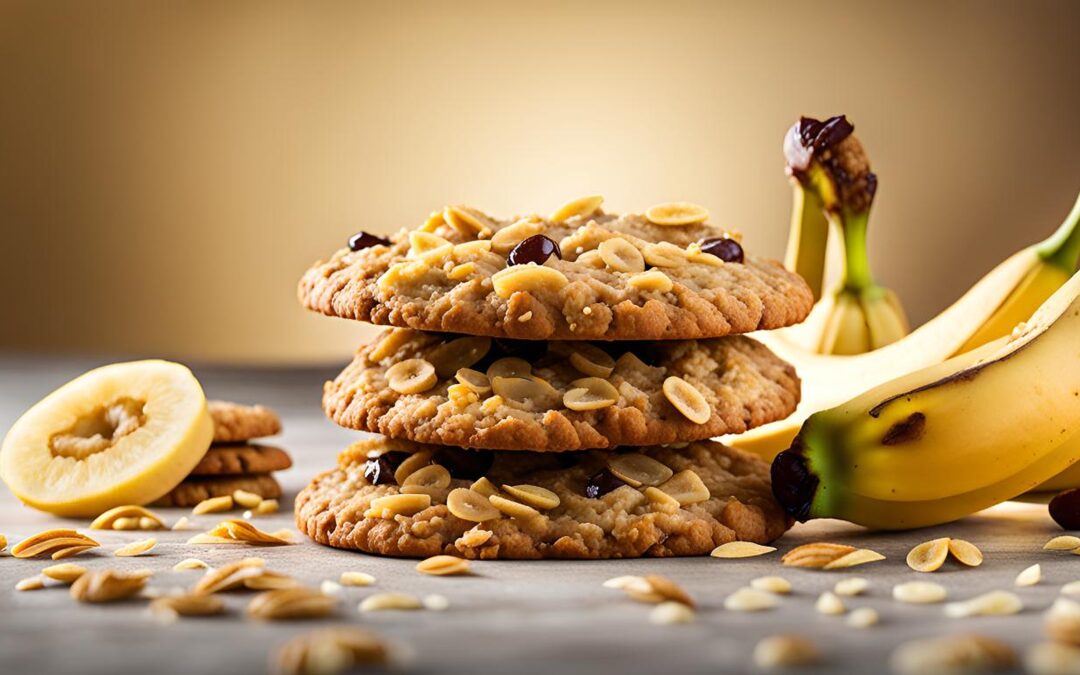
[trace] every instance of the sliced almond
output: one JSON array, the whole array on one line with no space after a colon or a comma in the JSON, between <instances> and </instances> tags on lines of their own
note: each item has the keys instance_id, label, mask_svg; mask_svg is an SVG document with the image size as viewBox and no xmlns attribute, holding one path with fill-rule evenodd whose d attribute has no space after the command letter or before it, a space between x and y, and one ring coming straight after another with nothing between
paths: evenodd
<instances>
[{"instance_id":1,"label":"sliced almond","mask_svg":"<svg viewBox=\"0 0 1080 675\"><path fill-rule=\"evenodd\" d=\"M487 394L491 392L491 384L486 374L469 368L463 368L456 371L455 378L460 385L477 394L478 396Z\"/></svg>"},{"instance_id":2,"label":"sliced almond","mask_svg":"<svg viewBox=\"0 0 1080 675\"><path fill-rule=\"evenodd\" d=\"M645 268L645 261L639 249L629 241L621 237L613 237L602 242L598 245L597 250L601 258L608 269L615 272L634 274L643 272Z\"/></svg>"},{"instance_id":3,"label":"sliced almond","mask_svg":"<svg viewBox=\"0 0 1080 675\"><path fill-rule=\"evenodd\" d=\"M252 511L254 516L270 515L278 512L279 508L279 503L277 499L262 499L258 505Z\"/></svg>"},{"instance_id":4,"label":"sliced almond","mask_svg":"<svg viewBox=\"0 0 1080 675\"><path fill-rule=\"evenodd\" d=\"M893 671L899 675L923 675L927 673L970 673L1012 670L1017 664L1017 658L1011 647L997 640L977 635L954 635L944 637L916 640L903 644L893 652L889 662Z\"/></svg>"},{"instance_id":5,"label":"sliced almond","mask_svg":"<svg viewBox=\"0 0 1080 675\"><path fill-rule=\"evenodd\" d=\"M192 592L200 594L209 594L233 590L243 587L246 579L263 574L265 561L259 558L246 558L241 560L226 564L214 569L208 569L201 579L193 585Z\"/></svg>"},{"instance_id":6,"label":"sliced almond","mask_svg":"<svg viewBox=\"0 0 1080 675\"><path fill-rule=\"evenodd\" d=\"M526 377L495 377L491 379L493 392L500 397L506 404L519 409L538 411L554 409L562 403L562 398L557 390L544 380L533 376Z\"/></svg>"},{"instance_id":7,"label":"sliced almond","mask_svg":"<svg viewBox=\"0 0 1080 675\"><path fill-rule=\"evenodd\" d=\"M645 214L646 218L653 224L665 226L681 226L702 223L708 219L709 213L704 207L688 202L668 202L650 207Z\"/></svg>"},{"instance_id":8,"label":"sliced almond","mask_svg":"<svg viewBox=\"0 0 1080 675\"><path fill-rule=\"evenodd\" d=\"M687 469L675 474L669 479L657 487L658 489L674 498L683 506L706 501L712 496L699 476L691 470Z\"/></svg>"},{"instance_id":9,"label":"sliced almond","mask_svg":"<svg viewBox=\"0 0 1080 675\"><path fill-rule=\"evenodd\" d=\"M68 584L72 583L87 572L86 568L70 563L65 563L54 565L44 568L41 573L48 578Z\"/></svg>"},{"instance_id":10,"label":"sliced almond","mask_svg":"<svg viewBox=\"0 0 1080 675\"><path fill-rule=\"evenodd\" d=\"M173 571L204 569L208 569L209 565L204 561L194 558L188 558L179 562L173 566Z\"/></svg>"},{"instance_id":11,"label":"sliced almond","mask_svg":"<svg viewBox=\"0 0 1080 675\"><path fill-rule=\"evenodd\" d=\"M534 518L541 515L537 510L530 506L503 497L499 495L491 495L489 498L490 503L501 512L514 518L526 520Z\"/></svg>"},{"instance_id":12,"label":"sliced almond","mask_svg":"<svg viewBox=\"0 0 1080 675\"><path fill-rule=\"evenodd\" d=\"M495 253L505 257L520 242L543 231L545 225L537 219L524 218L498 230L491 236L491 250Z\"/></svg>"},{"instance_id":13,"label":"sliced almond","mask_svg":"<svg viewBox=\"0 0 1080 675\"><path fill-rule=\"evenodd\" d=\"M167 596L156 599L150 603L150 611L155 615L168 617L183 616L211 616L223 613L225 609L225 605L221 598L213 595L182 594L184 595Z\"/></svg>"},{"instance_id":14,"label":"sliced almond","mask_svg":"<svg viewBox=\"0 0 1080 675\"><path fill-rule=\"evenodd\" d=\"M368 586L376 582L375 577L367 573L356 571L341 572L339 583L343 586L355 587L364 586Z\"/></svg>"},{"instance_id":15,"label":"sliced almond","mask_svg":"<svg viewBox=\"0 0 1080 675\"><path fill-rule=\"evenodd\" d=\"M551 215L550 220L556 223L560 223L571 218L579 216L584 218L593 215L600 207L604 200L602 196L598 195L591 195L579 198L562 205Z\"/></svg>"},{"instance_id":16,"label":"sliced almond","mask_svg":"<svg viewBox=\"0 0 1080 675\"><path fill-rule=\"evenodd\" d=\"M92 572L87 572L74 581L70 588L70 593L72 598L81 602L98 603L118 601L132 597L143 589L150 575L149 571L121 572L106 569Z\"/></svg>"},{"instance_id":17,"label":"sliced almond","mask_svg":"<svg viewBox=\"0 0 1080 675\"><path fill-rule=\"evenodd\" d=\"M176 521L171 528L172 531L183 531L193 529L193 527L190 520L185 516Z\"/></svg>"},{"instance_id":18,"label":"sliced almond","mask_svg":"<svg viewBox=\"0 0 1080 675\"><path fill-rule=\"evenodd\" d=\"M447 507L451 514L463 520L474 522L481 522L495 520L501 517L502 513L492 505L487 496L476 490L467 488L456 488L450 492L447 498ZM497 490L493 490L492 494L496 494Z\"/></svg>"},{"instance_id":19,"label":"sliced almond","mask_svg":"<svg viewBox=\"0 0 1080 675\"><path fill-rule=\"evenodd\" d=\"M845 545L821 542L815 542L798 546L784 554L781 560L782 564L789 566L820 569L832 562L856 551L855 547Z\"/></svg>"},{"instance_id":20,"label":"sliced almond","mask_svg":"<svg viewBox=\"0 0 1080 675\"><path fill-rule=\"evenodd\" d=\"M114 551L114 557L132 557L141 555L151 550L156 546L157 540L153 538L132 542L121 547Z\"/></svg>"},{"instance_id":21,"label":"sliced almond","mask_svg":"<svg viewBox=\"0 0 1080 675\"><path fill-rule=\"evenodd\" d=\"M654 269L632 275L627 281L627 285L631 287L646 291L654 291L664 293L671 291L673 287L673 282L665 273L656 269Z\"/></svg>"},{"instance_id":22,"label":"sliced almond","mask_svg":"<svg viewBox=\"0 0 1080 675\"><path fill-rule=\"evenodd\" d=\"M492 286L497 296L504 299L508 299L517 292L541 292L556 293L568 285L569 281L563 273L552 267L531 263L523 265L516 265L508 267L497 272L491 277Z\"/></svg>"},{"instance_id":23,"label":"sliced almond","mask_svg":"<svg viewBox=\"0 0 1080 675\"><path fill-rule=\"evenodd\" d=\"M1080 581L1075 581L1064 584L1060 590L1060 592L1067 595L1080 596Z\"/></svg>"},{"instance_id":24,"label":"sliced almond","mask_svg":"<svg viewBox=\"0 0 1080 675\"><path fill-rule=\"evenodd\" d=\"M203 500L192 509L192 515L198 515L229 511L234 507L232 495L224 495Z\"/></svg>"},{"instance_id":25,"label":"sliced almond","mask_svg":"<svg viewBox=\"0 0 1080 675\"><path fill-rule=\"evenodd\" d=\"M389 651L381 639L369 631L350 627L336 627L327 629L322 629L291 639L277 653L274 672L280 675L327 675L364 670L364 666L381 666L389 661Z\"/></svg>"},{"instance_id":26,"label":"sliced almond","mask_svg":"<svg viewBox=\"0 0 1080 675\"><path fill-rule=\"evenodd\" d=\"M901 602L912 604L929 604L943 602L947 596L947 590L942 586L933 582L915 581L895 585L892 594L894 599Z\"/></svg>"},{"instance_id":27,"label":"sliced almond","mask_svg":"<svg viewBox=\"0 0 1080 675\"><path fill-rule=\"evenodd\" d=\"M499 488L486 477L481 477L474 482L470 487L470 489L482 495L486 498L499 493Z\"/></svg>"},{"instance_id":28,"label":"sliced almond","mask_svg":"<svg viewBox=\"0 0 1080 675\"><path fill-rule=\"evenodd\" d=\"M445 576L467 574L469 571L469 562L463 558L447 555L436 555L422 561L415 566L416 571L429 575L436 576Z\"/></svg>"},{"instance_id":29,"label":"sliced almond","mask_svg":"<svg viewBox=\"0 0 1080 675\"><path fill-rule=\"evenodd\" d=\"M548 510L556 508L560 505L561 501L557 494L547 489L538 486L526 484L519 485L503 485L502 487L505 492L519 501L532 507L539 510Z\"/></svg>"},{"instance_id":30,"label":"sliced almond","mask_svg":"<svg viewBox=\"0 0 1080 675\"><path fill-rule=\"evenodd\" d=\"M296 587L266 591L257 596L248 604L247 613L253 618L267 620L289 620L326 617L335 611L335 600L331 597L307 588Z\"/></svg>"},{"instance_id":31,"label":"sliced almond","mask_svg":"<svg viewBox=\"0 0 1080 675\"><path fill-rule=\"evenodd\" d=\"M970 567L976 567L982 564L984 558L980 549L972 543L965 540L950 538L948 546L949 551L958 562Z\"/></svg>"},{"instance_id":32,"label":"sliced almond","mask_svg":"<svg viewBox=\"0 0 1080 675\"><path fill-rule=\"evenodd\" d=\"M404 484L407 478L414 472L431 463L433 454L429 449L424 451L414 452L404 459L394 472L395 482L399 485Z\"/></svg>"},{"instance_id":33,"label":"sliced almond","mask_svg":"<svg viewBox=\"0 0 1080 675\"><path fill-rule=\"evenodd\" d=\"M885 556L875 551L868 549L857 549L826 564L822 569L827 570L842 569L879 561L885 560Z\"/></svg>"},{"instance_id":34,"label":"sliced almond","mask_svg":"<svg viewBox=\"0 0 1080 675\"><path fill-rule=\"evenodd\" d=\"M430 464L413 472L405 479L401 485L403 488L407 486L417 486L439 488L446 488L450 485L451 477L448 470L443 466L436 464Z\"/></svg>"},{"instance_id":35,"label":"sliced almond","mask_svg":"<svg viewBox=\"0 0 1080 675\"><path fill-rule=\"evenodd\" d=\"M487 218L474 209L463 206L451 205L445 207L443 211L443 220L461 233L470 236L474 235L484 238L491 236L491 225Z\"/></svg>"},{"instance_id":36,"label":"sliced almond","mask_svg":"<svg viewBox=\"0 0 1080 675\"><path fill-rule=\"evenodd\" d=\"M90 529L112 529L116 520L120 518L136 518L136 522L141 524L144 518L149 519L148 523L152 522L154 527L141 527L141 529L164 529L164 522L155 514L144 507L136 505L127 505L113 508L100 515L90 523Z\"/></svg>"},{"instance_id":37,"label":"sliced almond","mask_svg":"<svg viewBox=\"0 0 1080 675\"><path fill-rule=\"evenodd\" d=\"M606 352L597 346L584 342L573 345L569 358L570 364L580 372L587 376L602 378L608 378L614 370L615 360Z\"/></svg>"},{"instance_id":38,"label":"sliced almond","mask_svg":"<svg viewBox=\"0 0 1080 675\"><path fill-rule=\"evenodd\" d=\"M751 588L741 588L725 598L724 607L730 611L748 612L772 609L779 604L776 596L771 593Z\"/></svg>"},{"instance_id":39,"label":"sliced almond","mask_svg":"<svg viewBox=\"0 0 1080 675\"><path fill-rule=\"evenodd\" d=\"M617 403L619 399L619 392L611 383L603 379L595 377L587 377L573 381L570 389L563 394L563 405L569 409L576 411L590 411L609 407Z\"/></svg>"},{"instance_id":40,"label":"sliced almond","mask_svg":"<svg viewBox=\"0 0 1080 675\"><path fill-rule=\"evenodd\" d=\"M945 615L952 618L962 618L974 616L990 616L1009 615L1019 613L1023 608L1023 604L1019 597L1010 592L998 590L985 593L965 601L948 603L944 610Z\"/></svg>"},{"instance_id":41,"label":"sliced almond","mask_svg":"<svg viewBox=\"0 0 1080 675\"><path fill-rule=\"evenodd\" d=\"M38 576L20 579L15 585L15 590L22 592L40 590L45 587L43 580Z\"/></svg>"},{"instance_id":42,"label":"sliced almond","mask_svg":"<svg viewBox=\"0 0 1080 675\"><path fill-rule=\"evenodd\" d=\"M943 565L949 553L949 538L945 537L921 543L910 550L906 559L907 565L915 571L927 573L936 571Z\"/></svg>"},{"instance_id":43,"label":"sliced almond","mask_svg":"<svg viewBox=\"0 0 1080 675\"><path fill-rule=\"evenodd\" d=\"M775 547L758 544L753 542L743 541L732 541L721 545L713 549L710 555L716 558L725 558L730 559L756 557L776 551Z\"/></svg>"},{"instance_id":44,"label":"sliced almond","mask_svg":"<svg viewBox=\"0 0 1080 675\"><path fill-rule=\"evenodd\" d=\"M239 489L234 491L232 495L234 503L239 506L246 509L253 509L258 507L264 499L261 496L255 493Z\"/></svg>"},{"instance_id":45,"label":"sliced almond","mask_svg":"<svg viewBox=\"0 0 1080 675\"><path fill-rule=\"evenodd\" d=\"M421 393L433 387L438 381L434 365L422 358L412 358L397 362L386 369L385 376L387 384L393 391L407 395Z\"/></svg>"},{"instance_id":46,"label":"sliced almond","mask_svg":"<svg viewBox=\"0 0 1080 675\"><path fill-rule=\"evenodd\" d=\"M642 453L621 453L610 455L607 460L607 467L615 476L633 487L650 486L658 486L670 479L674 473L670 467Z\"/></svg>"},{"instance_id":47,"label":"sliced almond","mask_svg":"<svg viewBox=\"0 0 1080 675\"><path fill-rule=\"evenodd\" d=\"M98 547L95 545L77 545L58 549L52 552L50 557L54 560L64 559L76 556L84 552Z\"/></svg>"},{"instance_id":48,"label":"sliced almond","mask_svg":"<svg viewBox=\"0 0 1080 675\"><path fill-rule=\"evenodd\" d=\"M647 487L642 493L650 503L661 506L679 508L680 504L678 500L670 495L655 487Z\"/></svg>"},{"instance_id":49,"label":"sliced almond","mask_svg":"<svg viewBox=\"0 0 1080 675\"><path fill-rule=\"evenodd\" d=\"M446 379L455 375L459 370L470 368L482 359L490 351L491 339L486 337L467 336L454 339L445 342L431 350L426 355L427 360L432 364L439 378Z\"/></svg>"},{"instance_id":50,"label":"sliced almond","mask_svg":"<svg viewBox=\"0 0 1080 675\"><path fill-rule=\"evenodd\" d=\"M1039 583L1041 579L1041 567L1038 563L1026 568L1018 574L1014 582L1017 587L1024 587L1033 586Z\"/></svg>"},{"instance_id":51,"label":"sliced almond","mask_svg":"<svg viewBox=\"0 0 1080 675\"><path fill-rule=\"evenodd\" d=\"M1080 647L1080 603L1064 598L1058 598L1044 615L1044 628L1048 636L1055 641Z\"/></svg>"},{"instance_id":52,"label":"sliced almond","mask_svg":"<svg viewBox=\"0 0 1080 675\"><path fill-rule=\"evenodd\" d=\"M1069 535L1062 535L1051 538L1043 547L1044 550L1061 551L1073 551L1080 547L1080 537Z\"/></svg>"},{"instance_id":53,"label":"sliced almond","mask_svg":"<svg viewBox=\"0 0 1080 675\"><path fill-rule=\"evenodd\" d=\"M685 417L696 424L703 424L709 421L712 415L712 411L706 399L695 387L685 380L676 376L669 376L663 381L662 390L667 400Z\"/></svg>"},{"instance_id":54,"label":"sliced almond","mask_svg":"<svg viewBox=\"0 0 1080 675\"><path fill-rule=\"evenodd\" d=\"M660 575L646 575L644 579L654 593L664 600L677 602L692 608L695 604L692 598L680 585L668 578Z\"/></svg>"},{"instance_id":55,"label":"sliced almond","mask_svg":"<svg viewBox=\"0 0 1080 675\"><path fill-rule=\"evenodd\" d=\"M359 604L359 611L364 612L388 610L411 610L423 608L423 604L419 598L409 594L393 592L395 593L379 593L366 598Z\"/></svg>"},{"instance_id":56,"label":"sliced almond","mask_svg":"<svg viewBox=\"0 0 1080 675\"><path fill-rule=\"evenodd\" d=\"M489 381L499 377L513 377L528 378L532 373L532 365L526 360L516 357L503 357L491 363L486 371L486 375Z\"/></svg>"},{"instance_id":57,"label":"sliced almond","mask_svg":"<svg viewBox=\"0 0 1080 675\"><path fill-rule=\"evenodd\" d=\"M95 547L99 545L96 541L71 529L51 529L39 533L27 538L12 546L10 553L14 558L30 558L42 555L50 555L59 550L75 547Z\"/></svg>"},{"instance_id":58,"label":"sliced almond","mask_svg":"<svg viewBox=\"0 0 1080 675\"><path fill-rule=\"evenodd\" d=\"M397 515L412 516L431 506L431 496L424 494L396 494L373 499L369 510L380 517L391 519Z\"/></svg>"}]
</instances>

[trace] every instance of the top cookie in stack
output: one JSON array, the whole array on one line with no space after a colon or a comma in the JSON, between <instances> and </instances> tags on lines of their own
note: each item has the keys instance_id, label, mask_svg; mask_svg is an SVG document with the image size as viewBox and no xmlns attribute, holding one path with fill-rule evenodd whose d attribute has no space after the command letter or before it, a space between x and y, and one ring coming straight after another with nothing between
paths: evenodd
<instances>
[{"instance_id":1,"label":"top cookie in stack","mask_svg":"<svg viewBox=\"0 0 1080 675\"><path fill-rule=\"evenodd\" d=\"M705 224L708 212L692 204L664 204L637 216L603 214L598 196L572 201L547 219L535 215L499 220L467 207L451 206L431 215L421 227L383 239L363 232L303 276L298 294L308 308L331 315L393 326L367 345L324 391L323 408L340 426L386 435L341 454L338 468L317 477L296 498L297 525L317 542L389 555L421 556L443 553L482 558L580 558L702 554L736 538L765 544L791 525L771 496L766 462L704 439L743 431L788 416L799 402L799 381L793 368L743 332L793 325L806 317L814 300L804 281L775 262L745 255L738 237Z\"/></svg>"},{"instance_id":2,"label":"top cookie in stack","mask_svg":"<svg viewBox=\"0 0 1080 675\"><path fill-rule=\"evenodd\" d=\"M536 340L641 340L710 338L783 327L803 321L814 302L806 282L776 262L744 254L737 239L705 223L708 211L690 204L667 204L652 208L646 214L617 216L601 212L599 196L573 201L546 219L535 215L499 220L467 207L451 206L433 214L418 230L398 232L388 240L364 233L351 238L350 246L307 271L300 284L300 299L308 308L333 316L421 330Z\"/></svg>"}]
</instances>

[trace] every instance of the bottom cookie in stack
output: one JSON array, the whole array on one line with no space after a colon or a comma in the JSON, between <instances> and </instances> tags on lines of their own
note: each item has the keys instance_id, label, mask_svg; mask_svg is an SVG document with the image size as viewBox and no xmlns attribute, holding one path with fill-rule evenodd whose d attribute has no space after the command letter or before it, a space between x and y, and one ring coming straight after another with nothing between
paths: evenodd
<instances>
[{"instance_id":1,"label":"bottom cookie in stack","mask_svg":"<svg viewBox=\"0 0 1080 675\"><path fill-rule=\"evenodd\" d=\"M221 401L210 401L208 405L214 424L213 442L200 462L182 482L154 504L163 507L191 507L206 499L233 494L237 489L253 493L265 499L279 498L282 493L280 485L270 473L290 468L293 462L287 452L275 446L251 443L252 440L275 435L281 432L281 420L274 411L259 405L251 406Z\"/></svg>"},{"instance_id":2,"label":"bottom cookie in stack","mask_svg":"<svg viewBox=\"0 0 1080 675\"><path fill-rule=\"evenodd\" d=\"M590 559L703 555L722 543L739 540L766 544L783 534L792 524L772 496L767 462L710 440L676 446L565 453L479 451L378 438L357 443L340 455L337 468L317 476L296 498L295 511L298 528L320 544L384 555L410 557L450 554L477 559Z\"/></svg>"}]
</instances>

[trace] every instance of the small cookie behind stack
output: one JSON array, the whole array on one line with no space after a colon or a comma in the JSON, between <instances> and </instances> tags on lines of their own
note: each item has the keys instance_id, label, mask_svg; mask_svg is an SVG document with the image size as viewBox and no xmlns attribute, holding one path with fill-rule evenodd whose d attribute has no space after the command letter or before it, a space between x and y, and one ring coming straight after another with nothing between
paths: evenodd
<instances>
[{"instance_id":1,"label":"small cookie behind stack","mask_svg":"<svg viewBox=\"0 0 1080 675\"><path fill-rule=\"evenodd\" d=\"M250 406L224 401L211 401L207 404L214 423L214 439L205 456L184 480L154 505L165 507L191 507L209 498L233 494L237 490L251 492L267 499L279 498L282 493L281 486L270 473L291 468L293 462L287 452L276 446L252 443L253 440L276 435L281 432L282 425L279 416L272 410L260 405Z\"/></svg>"}]
</instances>

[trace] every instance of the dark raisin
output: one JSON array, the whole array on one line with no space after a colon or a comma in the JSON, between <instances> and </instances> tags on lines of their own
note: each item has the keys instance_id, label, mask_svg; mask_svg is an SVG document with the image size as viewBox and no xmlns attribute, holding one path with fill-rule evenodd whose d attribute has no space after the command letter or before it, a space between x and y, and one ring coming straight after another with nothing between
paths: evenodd
<instances>
[{"instance_id":1,"label":"dark raisin","mask_svg":"<svg viewBox=\"0 0 1080 675\"><path fill-rule=\"evenodd\" d=\"M1065 530L1080 530L1080 488L1075 488L1058 493L1049 503L1049 515Z\"/></svg>"},{"instance_id":2,"label":"dark raisin","mask_svg":"<svg viewBox=\"0 0 1080 675\"><path fill-rule=\"evenodd\" d=\"M372 485L395 484L394 473L400 464L408 457L410 453L392 451L367 460L364 465L364 476Z\"/></svg>"},{"instance_id":3,"label":"dark raisin","mask_svg":"<svg viewBox=\"0 0 1080 675\"><path fill-rule=\"evenodd\" d=\"M811 118L801 117L797 131L803 146L819 152L834 146L852 134L854 129L853 125L847 121L844 115L831 117L822 122Z\"/></svg>"},{"instance_id":4,"label":"dark raisin","mask_svg":"<svg viewBox=\"0 0 1080 675\"><path fill-rule=\"evenodd\" d=\"M702 251L718 257L725 262L734 263L744 263L744 254L742 246L736 240L724 237L705 238L699 242Z\"/></svg>"},{"instance_id":5,"label":"dark raisin","mask_svg":"<svg viewBox=\"0 0 1080 675\"><path fill-rule=\"evenodd\" d=\"M592 499L598 498L626 484L607 469L604 469L593 475L588 481L585 487L585 496Z\"/></svg>"},{"instance_id":6,"label":"dark raisin","mask_svg":"<svg viewBox=\"0 0 1080 675\"><path fill-rule=\"evenodd\" d=\"M433 462L446 468L452 477L458 479L476 480L483 476L492 466L494 459L494 453L486 450L454 449L441 449L435 452Z\"/></svg>"},{"instance_id":7,"label":"dark raisin","mask_svg":"<svg viewBox=\"0 0 1080 675\"><path fill-rule=\"evenodd\" d=\"M542 234L538 234L529 237L517 244L510 252L508 258L509 266L532 263L542 265L553 255L562 260L561 248L554 240Z\"/></svg>"},{"instance_id":8,"label":"dark raisin","mask_svg":"<svg viewBox=\"0 0 1080 675\"><path fill-rule=\"evenodd\" d=\"M357 251L370 247L378 245L389 246L390 240L365 232L360 232L350 237L348 243L350 250Z\"/></svg>"}]
</instances>

